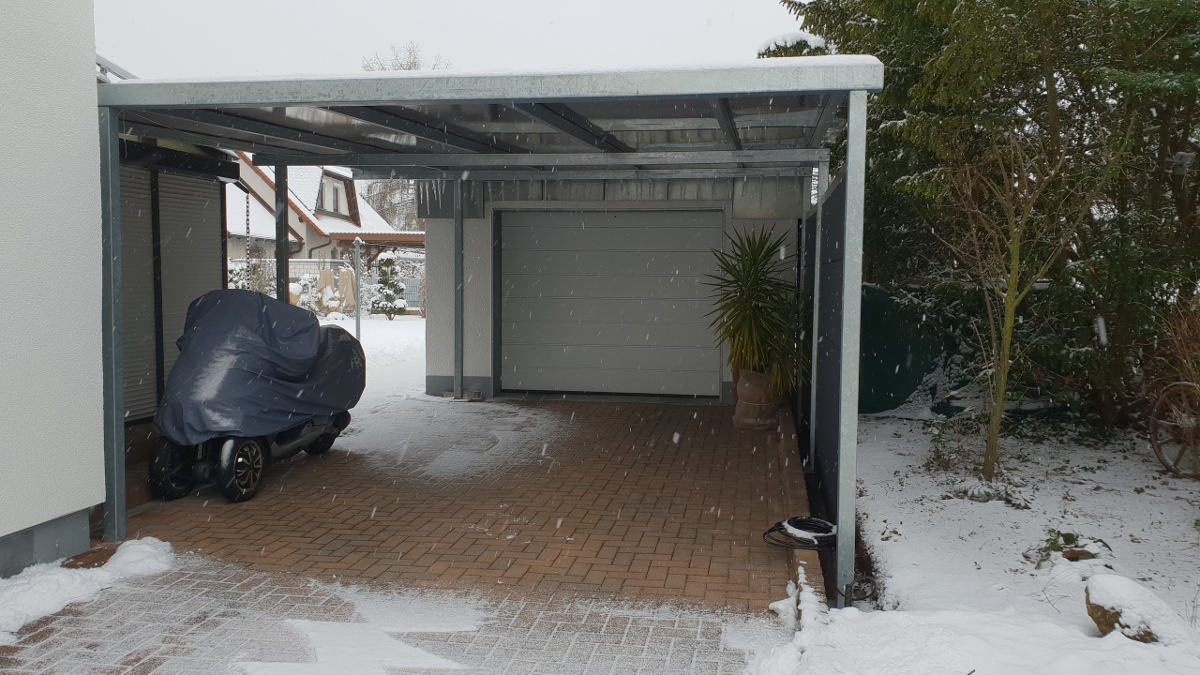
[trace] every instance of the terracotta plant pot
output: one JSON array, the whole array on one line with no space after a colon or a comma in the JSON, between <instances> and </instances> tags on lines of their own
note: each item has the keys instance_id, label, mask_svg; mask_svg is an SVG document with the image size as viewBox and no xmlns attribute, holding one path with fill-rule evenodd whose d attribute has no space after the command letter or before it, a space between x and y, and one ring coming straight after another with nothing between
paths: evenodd
<instances>
[{"instance_id":1,"label":"terracotta plant pot","mask_svg":"<svg viewBox=\"0 0 1200 675\"><path fill-rule=\"evenodd\" d=\"M747 370L741 370L735 387L737 396L733 419L734 427L752 429L769 429L778 426L778 407L781 401L772 391L770 377L763 373Z\"/></svg>"}]
</instances>

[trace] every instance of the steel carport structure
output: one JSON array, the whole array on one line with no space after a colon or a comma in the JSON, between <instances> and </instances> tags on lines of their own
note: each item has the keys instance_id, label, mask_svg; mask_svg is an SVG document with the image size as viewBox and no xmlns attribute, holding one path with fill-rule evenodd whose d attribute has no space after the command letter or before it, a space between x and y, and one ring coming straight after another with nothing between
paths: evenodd
<instances>
[{"instance_id":1,"label":"steel carport structure","mask_svg":"<svg viewBox=\"0 0 1200 675\"><path fill-rule=\"evenodd\" d=\"M833 605L845 605L853 579L862 230L867 94L883 88L883 65L872 56L827 56L759 60L731 66L565 73L461 74L442 71L365 73L349 77L213 81L130 81L98 84L104 233L105 443L107 490L105 538L112 541L125 537L123 380L121 330L119 134L254 153L254 163L276 167L279 291L287 294L286 167L290 165L336 165L354 168L355 178L407 178L451 183L455 216L455 395L462 397L463 285L463 188L466 181L685 179L810 176L816 168L819 197L812 216L805 219L801 282L812 297L813 375L807 398L809 468L815 468L825 504L838 525ZM828 142L846 128L849 134L845 167L830 189Z\"/></svg>"}]
</instances>

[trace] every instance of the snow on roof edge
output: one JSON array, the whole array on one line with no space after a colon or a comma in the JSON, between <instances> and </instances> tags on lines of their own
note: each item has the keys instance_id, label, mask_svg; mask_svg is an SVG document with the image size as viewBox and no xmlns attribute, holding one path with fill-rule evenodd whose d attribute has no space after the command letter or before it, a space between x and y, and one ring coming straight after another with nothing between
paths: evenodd
<instances>
[{"instance_id":1,"label":"snow on roof edge","mask_svg":"<svg viewBox=\"0 0 1200 675\"><path fill-rule=\"evenodd\" d=\"M690 73L721 70L756 69L764 70L838 66L845 67L882 67L882 63L873 55L847 54L746 60L742 61L708 62L662 65L656 66L612 68L525 70L482 69L462 72L446 70L394 71L367 71L339 74L283 73L267 76L220 76L200 78L174 78L146 79L114 83L106 87L125 87L161 84L198 83L262 83L299 80L310 81L427 79L426 80L489 77L533 78L547 76L614 76L662 73Z\"/></svg>"}]
</instances>

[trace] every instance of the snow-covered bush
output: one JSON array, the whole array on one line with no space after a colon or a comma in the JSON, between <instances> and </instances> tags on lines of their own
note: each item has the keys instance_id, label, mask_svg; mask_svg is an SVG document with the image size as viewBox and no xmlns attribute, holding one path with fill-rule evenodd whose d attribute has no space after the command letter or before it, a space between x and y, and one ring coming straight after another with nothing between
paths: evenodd
<instances>
[{"instance_id":1,"label":"snow-covered bush","mask_svg":"<svg viewBox=\"0 0 1200 675\"><path fill-rule=\"evenodd\" d=\"M374 308L382 293L382 289L380 283L369 283L361 282L360 294L361 296L359 303L362 312L366 314L375 313Z\"/></svg>"},{"instance_id":2,"label":"snow-covered bush","mask_svg":"<svg viewBox=\"0 0 1200 675\"><path fill-rule=\"evenodd\" d=\"M315 274L305 274L300 277L299 282L300 289L299 298L297 305L314 313L314 314L321 315L318 295L317 290L318 276Z\"/></svg>"},{"instance_id":3,"label":"snow-covered bush","mask_svg":"<svg viewBox=\"0 0 1200 675\"><path fill-rule=\"evenodd\" d=\"M396 316L405 314L408 305L404 298L405 286L400 280L395 254L387 252L380 255L378 259L379 274L378 293L372 304L372 312L384 314L390 320Z\"/></svg>"},{"instance_id":4,"label":"snow-covered bush","mask_svg":"<svg viewBox=\"0 0 1200 675\"><path fill-rule=\"evenodd\" d=\"M228 262L228 288L233 289L249 290L270 295L275 293L275 270L273 262L260 258L251 258L243 263Z\"/></svg>"}]
</instances>

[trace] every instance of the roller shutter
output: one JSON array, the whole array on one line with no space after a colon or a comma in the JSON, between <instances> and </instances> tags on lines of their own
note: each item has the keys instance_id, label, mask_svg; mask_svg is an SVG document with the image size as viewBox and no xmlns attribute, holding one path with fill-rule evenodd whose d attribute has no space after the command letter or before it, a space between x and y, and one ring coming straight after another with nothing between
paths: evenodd
<instances>
[{"instance_id":1,"label":"roller shutter","mask_svg":"<svg viewBox=\"0 0 1200 675\"><path fill-rule=\"evenodd\" d=\"M216 178L161 172L159 176L159 204L160 224L165 377L178 356L175 342L182 334L188 305L203 293L223 287L222 234L224 228L221 195L222 185Z\"/></svg>"},{"instance_id":2,"label":"roller shutter","mask_svg":"<svg viewBox=\"0 0 1200 675\"><path fill-rule=\"evenodd\" d=\"M722 247L722 211L668 211L664 212L512 212L502 214L501 294L501 387L506 390L720 396L721 354L705 314L711 309L705 275L714 269L713 249Z\"/></svg>"},{"instance_id":3,"label":"roller shutter","mask_svg":"<svg viewBox=\"0 0 1200 675\"><path fill-rule=\"evenodd\" d=\"M150 176L150 170L121 167L122 288L124 339L124 387L125 415L127 420L136 420L154 415L157 404L157 370Z\"/></svg>"}]
</instances>

